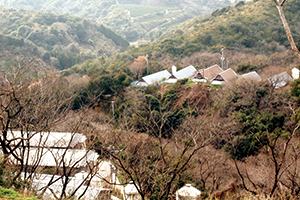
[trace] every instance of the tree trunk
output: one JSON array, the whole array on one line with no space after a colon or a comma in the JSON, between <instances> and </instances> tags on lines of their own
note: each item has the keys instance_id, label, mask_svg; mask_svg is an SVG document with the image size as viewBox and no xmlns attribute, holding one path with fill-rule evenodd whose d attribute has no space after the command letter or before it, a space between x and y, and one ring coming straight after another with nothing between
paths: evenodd
<instances>
[{"instance_id":1,"label":"tree trunk","mask_svg":"<svg viewBox=\"0 0 300 200\"><path fill-rule=\"evenodd\" d=\"M290 29L284 14L282 6L285 1L284 1L281 3L277 2L279 1L274 0L275 3L279 13L281 19L286 33L289 41L291 45L292 49L294 52L299 61L300 61L300 53L295 43Z\"/></svg>"}]
</instances>

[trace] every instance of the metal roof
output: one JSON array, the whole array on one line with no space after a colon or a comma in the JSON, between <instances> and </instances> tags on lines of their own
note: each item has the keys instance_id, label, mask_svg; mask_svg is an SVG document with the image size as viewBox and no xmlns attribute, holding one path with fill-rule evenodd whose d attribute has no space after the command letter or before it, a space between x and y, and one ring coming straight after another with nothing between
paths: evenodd
<instances>
[{"instance_id":1,"label":"metal roof","mask_svg":"<svg viewBox=\"0 0 300 200\"><path fill-rule=\"evenodd\" d=\"M78 144L79 143L84 143L86 140L86 136L80 133L74 133L54 132L35 132L23 133L23 136L20 131L12 131L8 132L8 140L15 139L14 143L17 143L21 140L17 138L26 138L30 139L30 143L29 143L31 147L41 147L41 146L45 147L49 147L66 148L70 146L71 148Z\"/></svg>"},{"instance_id":2,"label":"metal roof","mask_svg":"<svg viewBox=\"0 0 300 200\"><path fill-rule=\"evenodd\" d=\"M150 85L160 83L163 79L167 79L172 75L166 70L162 71L146 76L141 78L146 82L146 83Z\"/></svg>"},{"instance_id":3,"label":"metal roof","mask_svg":"<svg viewBox=\"0 0 300 200\"><path fill-rule=\"evenodd\" d=\"M293 80L293 79L287 72L283 72L279 74L272 77L268 78L268 80L272 85L275 89L279 88L284 86L290 82L294 81Z\"/></svg>"},{"instance_id":4,"label":"metal roof","mask_svg":"<svg viewBox=\"0 0 300 200\"><path fill-rule=\"evenodd\" d=\"M203 77L209 81L211 81L213 79L219 74L223 71L217 64L214 65L208 68L204 69L202 69L198 70L198 74L199 72Z\"/></svg>"},{"instance_id":5,"label":"metal roof","mask_svg":"<svg viewBox=\"0 0 300 200\"><path fill-rule=\"evenodd\" d=\"M173 74L173 75L178 79L190 78L194 76L196 71L198 71L191 65L178 71Z\"/></svg>"},{"instance_id":6,"label":"metal roof","mask_svg":"<svg viewBox=\"0 0 300 200\"><path fill-rule=\"evenodd\" d=\"M28 157L28 165L32 166L35 165L53 167L61 167L63 166L62 159L63 159L65 166L69 167L73 166L77 168L86 166L87 164L92 162L96 162L98 155L95 151L91 150L87 151L88 150L69 149L65 149L45 148L30 148L29 151L26 151L24 156L24 160L26 161ZM15 160L12 156L11 158L14 163Z\"/></svg>"},{"instance_id":7,"label":"metal roof","mask_svg":"<svg viewBox=\"0 0 300 200\"><path fill-rule=\"evenodd\" d=\"M233 79L237 77L237 73L236 75L235 71L230 68L224 71L219 74L218 75L223 78L224 81L227 82L231 80L232 79Z\"/></svg>"},{"instance_id":8,"label":"metal roof","mask_svg":"<svg viewBox=\"0 0 300 200\"><path fill-rule=\"evenodd\" d=\"M261 81L263 79L256 73L258 72L253 71L248 73L247 73L240 76L239 78L242 78L249 79L257 81Z\"/></svg>"},{"instance_id":9,"label":"metal roof","mask_svg":"<svg viewBox=\"0 0 300 200\"><path fill-rule=\"evenodd\" d=\"M63 183L66 181L64 177L56 175L40 174L35 174L32 183L32 188L38 193L45 187L47 186L49 182L53 179L54 180L58 180L49 186L49 190L48 188L43 195L46 199L51 198L51 199L55 199L54 195L53 195L52 191L55 192L56 196L60 196L63 188ZM109 189L103 188L90 186L88 187L84 185L81 185L82 181L81 177L80 179L79 179L75 177L69 177L68 183L66 187L66 194L71 193L77 189L79 187L75 194L75 197L79 198L78 197L85 192L84 196L81 198L88 200L97 199L98 196L101 191L112 191ZM91 180L93 181L95 177Z\"/></svg>"}]
</instances>

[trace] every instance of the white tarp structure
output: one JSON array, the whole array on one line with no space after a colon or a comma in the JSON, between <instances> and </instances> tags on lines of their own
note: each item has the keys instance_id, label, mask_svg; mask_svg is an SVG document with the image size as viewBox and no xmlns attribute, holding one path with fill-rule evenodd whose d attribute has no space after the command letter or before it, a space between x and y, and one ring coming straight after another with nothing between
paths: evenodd
<instances>
[{"instance_id":1,"label":"white tarp structure","mask_svg":"<svg viewBox=\"0 0 300 200\"><path fill-rule=\"evenodd\" d=\"M19 131L12 131L8 132L8 140L15 139L14 143L18 143L19 142L21 138L30 139L30 141L29 145L32 147L37 147L66 148L68 147L73 148L78 144L82 144L82 147L85 147L86 136L80 133L74 133L54 132L33 132L25 133L27 132L22 133Z\"/></svg>"},{"instance_id":2,"label":"white tarp structure","mask_svg":"<svg viewBox=\"0 0 300 200\"><path fill-rule=\"evenodd\" d=\"M27 179L30 181L33 188L37 193L41 192L45 187L49 185L45 191L44 196L46 199L60 197L64 187L66 196L73 194L74 191L75 198L79 198L83 194L82 199L111 199L111 190L104 188L107 182L118 184L120 184L115 173L117 170L110 161L99 161L99 156L94 150L85 149L86 136L79 133L42 132L31 132L25 133L18 131L8 131L8 137L12 142L12 146L15 146L23 140L26 145L22 148L18 148L15 152L16 155L23 155L24 164L27 168L27 172L22 174L23 179ZM83 171L71 176L68 173L63 175L62 171L74 169L73 174L83 169ZM55 175L45 174L41 174L36 171L31 171L37 167L39 172L45 169L45 172L56 173ZM20 163L12 156L10 156L11 161L17 165ZM124 187L117 185L119 186L114 188L121 192L124 192Z\"/></svg>"},{"instance_id":3,"label":"white tarp structure","mask_svg":"<svg viewBox=\"0 0 300 200\"><path fill-rule=\"evenodd\" d=\"M98 155L95 151L91 150L87 151L88 150L69 149L65 149L45 148L30 148L30 150L25 152L25 156L24 159L26 162L28 157L28 165L31 166L35 165L47 167L61 167L64 165L63 164L68 167L74 166L75 168L84 167L89 163L94 163L97 161Z\"/></svg>"},{"instance_id":4,"label":"white tarp structure","mask_svg":"<svg viewBox=\"0 0 300 200\"><path fill-rule=\"evenodd\" d=\"M201 196L201 191L197 189L190 184L186 184L186 186L185 186L180 189L176 191L176 200L200 200Z\"/></svg>"},{"instance_id":5,"label":"white tarp structure","mask_svg":"<svg viewBox=\"0 0 300 200\"><path fill-rule=\"evenodd\" d=\"M133 182L131 180L130 183L125 187L123 196L124 198L124 200L140 200L142 199L140 195Z\"/></svg>"},{"instance_id":6,"label":"white tarp structure","mask_svg":"<svg viewBox=\"0 0 300 200\"><path fill-rule=\"evenodd\" d=\"M284 86L288 84L288 83L293 81L293 79L287 72L283 72L279 74L272 77L268 78L268 80L275 89L277 89Z\"/></svg>"},{"instance_id":7,"label":"white tarp structure","mask_svg":"<svg viewBox=\"0 0 300 200\"><path fill-rule=\"evenodd\" d=\"M63 187L65 180L65 179L60 176L56 175L40 174L35 174L35 175L32 182L32 186L35 191L41 192L46 185L53 179L54 180L58 180L49 186L49 187L45 192L43 196L43 197L47 199L48 198L54 199L56 195L56 197L60 197ZM103 193L109 193L109 198L110 196L111 190L100 187L95 187L91 185L88 188L85 184L81 185L82 181L83 181L82 177L76 176L74 177L69 177L69 182L66 187L66 194L70 194L72 193L77 189L76 193L75 194L75 198L79 198L84 192L82 199L91 200L98 199L102 199L98 197Z\"/></svg>"},{"instance_id":8,"label":"white tarp structure","mask_svg":"<svg viewBox=\"0 0 300 200\"><path fill-rule=\"evenodd\" d=\"M80 133L73 133L51 132L31 132L9 131L7 135L8 140L12 140L11 145L13 146L18 144L22 140L24 140L25 148L19 148L15 151L17 155L24 155L24 159L26 165L31 166L56 167L62 167L62 165L69 167L76 167L74 168L85 167L89 163L94 163L97 161L98 155L95 151L89 150L84 150L85 146L86 136ZM12 162L16 161L11 155Z\"/></svg>"},{"instance_id":9,"label":"white tarp structure","mask_svg":"<svg viewBox=\"0 0 300 200\"><path fill-rule=\"evenodd\" d=\"M66 194L72 194L76 189L75 198L79 197L84 193L85 189L86 191L82 199L111 199L111 190L105 188L107 181L111 182L110 177L116 177L115 172L111 170L116 168L110 162L106 161L101 161L97 168L98 172L91 177L91 173L84 171L77 173L72 177L68 177L68 183L66 187ZM32 183L32 188L38 193L42 191L45 186L47 186L50 181L54 182L50 184L49 189L46 190L43 197L48 198L55 198L54 193L58 197L60 196L65 182L65 178L64 176L45 174L33 174ZM121 192L125 191L124 190L124 186L118 185L114 188ZM115 184L120 184L117 178L116 179ZM87 183L89 180L89 187L87 187ZM24 178L24 173L22 175Z\"/></svg>"}]
</instances>

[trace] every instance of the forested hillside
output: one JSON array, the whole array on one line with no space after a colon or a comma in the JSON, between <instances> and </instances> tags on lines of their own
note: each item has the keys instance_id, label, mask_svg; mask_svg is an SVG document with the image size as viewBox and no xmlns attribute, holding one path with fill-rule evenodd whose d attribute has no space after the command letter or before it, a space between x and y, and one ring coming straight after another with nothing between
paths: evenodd
<instances>
[{"instance_id":1,"label":"forested hillside","mask_svg":"<svg viewBox=\"0 0 300 200\"><path fill-rule=\"evenodd\" d=\"M71 15L81 16L87 18L95 20L111 28L115 32L124 36L129 41L134 41L145 38L146 40L158 38L168 27L182 22L195 16L211 12L218 8L231 5L237 1L235 0L213 0L209 1L201 0L173 0L155 1L145 0L141 1L137 0L123 0L119 1L111 0L90 1L86 0L82 1L60 0L52 0L48 1L44 0L37 1L21 0L8 1L4 0L0 0L0 5L13 8L35 10L47 10L60 13L68 13Z\"/></svg>"},{"instance_id":2,"label":"forested hillside","mask_svg":"<svg viewBox=\"0 0 300 200\"><path fill-rule=\"evenodd\" d=\"M79 17L71 16L67 14L57 14L46 11L32 11L8 9L4 8L0 10L0 22L1 42L1 57L6 58L0 62L4 62L12 58L7 56L7 51L9 51L11 55L22 54L20 55L38 56L45 62L59 69L64 69L73 66L74 64L82 62L90 58L95 58L102 55L109 56L125 48L130 44L125 39L99 24L93 21Z\"/></svg>"},{"instance_id":3,"label":"forested hillside","mask_svg":"<svg viewBox=\"0 0 300 200\"><path fill-rule=\"evenodd\" d=\"M222 47L231 50L260 54L269 55L275 52L283 52L285 48L289 48L289 43L287 38L276 8L274 2L264 0L247 3L241 2L234 6L230 6L215 10L213 13L204 17L200 16L186 22L179 26L175 26L169 29L168 34L161 41L135 50L140 51L157 52L158 55L165 54L182 58L186 56L189 56L198 51L204 51L219 52ZM292 0L285 3L284 10L292 31L294 39L298 44L300 41L300 36L299 25L300 17L299 13L300 7L300 1Z\"/></svg>"},{"instance_id":4,"label":"forested hillside","mask_svg":"<svg viewBox=\"0 0 300 200\"><path fill-rule=\"evenodd\" d=\"M198 17L172 28L158 41L136 47L128 47L128 42L103 25L87 19L66 14L55 14L48 11L31 11L2 8L0 12L0 66L11 69L0 71L0 104L0 144L3 154L0 164L0 186L33 193L43 196L48 188L56 199L80 199L93 186L100 190L99 183L103 180L105 188L116 188L107 192L121 198L127 192L122 186L134 185L141 200L154 200L175 199L177 191L185 185L201 190L201 199L248 199L300 199L300 79L294 80L288 76L293 68L300 68L300 61L291 50L273 0L255 0L247 3L243 1L235 5L218 9L210 14ZM176 65L177 71L190 65L202 70L216 64L221 65L221 48L225 58L225 68L231 68L239 75L255 70L262 78L258 80L241 76L235 76L221 85L215 85L209 82L195 82L191 79L178 79L176 83L162 82L158 85L150 85L144 88L133 87L132 82L146 76L149 67L149 74L167 69L171 73L172 65ZM151 2L147 0L136 1L130 0L116 2L108 0L98 7L95 2L86 13L92 15L101 11L112 22L117 15L119 20L115 25L138 33L140 26L133 28L123 23L123 13L138 19L141 13L150 13L139 19L152 18L158 12L157 22L162 12L177 13L172 2L178 2L177 6L187 5L189 1L156 0ZM285 1L284 10L296 42L300 43L299 0ZM48 0L48 7L67 9L84 7L82 2L92 5L91 1L52 1ZM54 143L42 142L50 137L50 132L67 132L72 140L59 140L54 136ZM43 0L36 1L35 7L30 7L30 1L16 1L4 3L16 3L29 9L45 9ZM49 64L63 70L59 73L37 69ZM53 160L48 159L43 165L42 157L47 152L58 157ZM38 190L35 183L36 177L42 177L36 183L47 183ZM273 76L283 72L288 78L286 86L281 76ZM74 144L72 138L79 142L78 132L86 142ZM106 162L110 171L101 170L102 161ZM187 8L181 7L180 13L194 12ZM158 8L155 4L163 6L161 11L147 12ZM35 55L37 59L21 59L25 55L31 58ZM22 60L18 63L11 61L13 57ZM37 160L30 162L29 154ZM81 190L84 194L77 196L76 192ZM90 163L86 157L93 157ZM77 158L78 153L85 156ZM73 184L76 188L68 190ZM73 10L74 14L81 10ZM56 150L63 153L57 155Z\"/></svg>"},{"instance_id":5,"label":"forested hillside","mask_svg":"<svg viewBox=\"0 0 300 200\"><path fill-rule=\"evenodd\" d=\"M101 99L105 95L119 95L123 88L129 85L131 81L136 80L146 75L146 59L145 55L148 54L149 68L150 74L166 69L170 71L172 65L176 65L180 69L189 65L194 65L197 69L206 68L215 64L221 65L221 48L224 47L226 57L225 62L226 68L230 67L240 74L255 70L265 78L269 77L288 69L299 66L299 62L291 51L287 51L290 47L285 33L274 4L266 0L246 3L242 2L232 7L227 7L215 11L205 18L199 17L189 21L174 29L170 30L170 34L160 41L147 45L142 45L136 48L132 48L125 52L109 59L102 58L96 61L89 60L82 65L76 65L64 72L64 75L69 75L75 73L91 75L90 87L77 98L78 102L85 101L87 91L92 92L96 95L102 94ZM291 0L285 4L286 17L289 20L296 43L300 41L300 37L298 29L299 19L299 15L295 14L300 11L300 4L295 0Z\"/></svg>"}]
</instances>

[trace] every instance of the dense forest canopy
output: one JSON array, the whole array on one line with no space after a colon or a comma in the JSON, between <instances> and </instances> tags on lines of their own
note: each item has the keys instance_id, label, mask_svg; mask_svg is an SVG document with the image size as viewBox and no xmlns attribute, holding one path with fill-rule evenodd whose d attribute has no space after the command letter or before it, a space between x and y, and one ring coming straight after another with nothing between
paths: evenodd
<instances>
[{"instance_id":1,"label":"dense forest canopy","mask_svg":"<svg viewBox=\"0 0 300 200\"><path fill-rule=\"evenodd\" d=\"M91 58L95 58L102 55L109 56L127 47L130 44L123 38L107 28L93 21L80 17L76 17L66 14L62 14L52 13L48 11L33 11L9 9L4 8L0 10L0 32L3 34L1 44L3 49L10 50L12 54L16 54L21 53L30 56L38 56L45 62L59 69L65 69ZM5 55L5 51L1 51L2 55ZM27 50L31 48L31 52Z\"/></svg>"}]
</instances>

